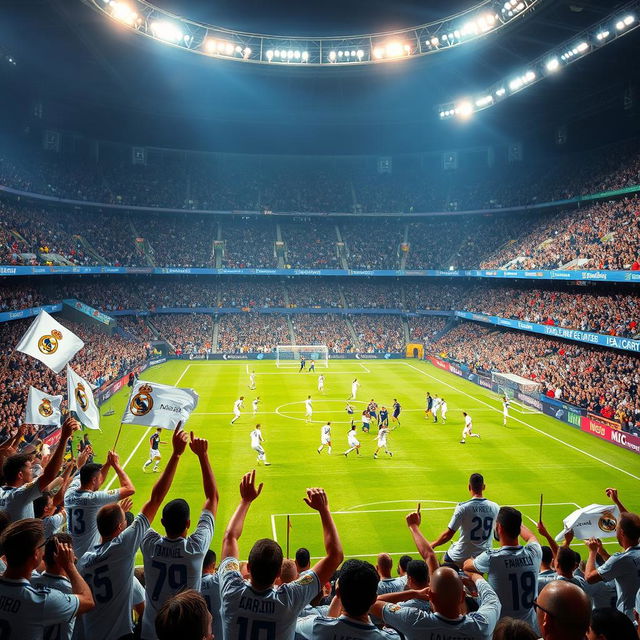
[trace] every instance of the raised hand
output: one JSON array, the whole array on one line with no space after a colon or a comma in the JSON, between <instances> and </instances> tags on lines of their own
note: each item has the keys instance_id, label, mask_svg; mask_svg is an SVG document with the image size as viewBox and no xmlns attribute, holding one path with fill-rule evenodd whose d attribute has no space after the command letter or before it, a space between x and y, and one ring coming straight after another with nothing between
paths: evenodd
<instances>
[{"instance_id":1,"label":"raised hand","mask_svg":"<svg viewBox=\"0 0 640 640\"><path fill-rule=\"evenodd\" d=\"M189 446L193 453L200 457L206 456L208 449L208 442L206 439L195 437L192 430L190 433L190 439Z\"/></svg>"},{"instance_id":2,"label":"raised hand","mask_svg":"<svg viewBox=\"0 0 640 640\"><path fill-rule=\"evenodd\" d=\"M62 436L65 440L67 438L74 432L81 429L81 425L79 421L74 418L69 414L65 419L62 426Z\"/></svg>"},{"instance_id":3,"label":"raised hand","mask_svg":"<svg viewBox=\"0 0 640 640\"><path fill-rule=\"evenodd\" d=\"M421 524L421 515L420 510L421 506L419 502L416 511L409 513L406 517L406 522L408 527L417 526L418 528Z\"/></svg>"},{"instance_id":4,"label":"raised hand","mask_svg":"<svg viewBox=\"0 0 640 640\"><path fill-rule=\"evenodd\" d=\"M188 441L188 434L182 430L182 422L179 422L176 428L173 433L172 438L172 445L174 454L179 456L183 454L186 448Z\"/></svg>"},{"instance_id":5,"label":"raised hand","mask_svg":"<svg viewBox=\"0 0 640 640\"><path fill-rule=\"evenodd\" d=\"M128 512L132 510L133 503L132 499L129 497L122 499L119 503L124 512Z\"/></svg>"},{"instance_id":6,"label":"raised hand","mask_svg":"<svg viewBox=\"0 0 640 640\"><path fill-rule=\"evenodd\" d=\"M541 521L537 523L536 524L536 528L539 533L544 536L548 538L549 534L543 522Z\"/></svg>"},{"instance_id":7,"label":"raised hand","mask_svg":"<svg viewBox=\"0 0 640 640\"><path fill-rule=\"evenodd\" d=\"M589 538L589 539L585 541L586 546L588 547L589 551L595 552L597 553L602 546L602 544L600 540L596 538Z\"/></svg>"},{"instance_id":8,"label":"raised hand","mask_svg":"<svg viewBox=\"0 0 640 640\"><path fill-rule=\"evenodd\" d=\"M618 490L615 488L606 488L605 492L606 492L607 497L613 501L613 502L617 502L618 498Z\"/></svg>"},{"instance_id":9,"label":"raised hand","mask_svg":"<svg viewBox=\"0 0 640 640\"><path fill-rule=\"evenodd\" d=\"M107 457L107 462L114 468L119 466L119 456L116 452L115 450L112 450L108 452Z\"/></svg>"},{"instance_id":10,"label":"raised hand","mask_svg":"<svg viewBox=\"0 0 640 640\"><path fill-rule=\"evenodd\" d=\"M311 508L318 511L328 510L329 506L328 502L328 498L323 488L307 488L307 495L304 499L305 503Z\"/></svg>"},{"instance_id":11,"label":"raised hand","mask_svg":"<svg viewBox=\"0 0 640 640\"><path fill-rule=\"evenodd\" d=\"M62 568L66 570L71 567L75 566L75 555L72 546L67 543L60 543L56 538L56 549L54 556L57 564L59 564Z\"/></svg>"},{"instance_id":12,"label":"raised hand","mask_svg":"<svg viewBox=\"0 0 640 640\"><path fill-rule=\"evenodd\" d=\"M245 474L242 479L240 485L240 494L243 501L251 503L259 496L263 488L264 483L260 483L256 490L255 481L255 469L253 471Z\"/></svg>"}]
</instances>

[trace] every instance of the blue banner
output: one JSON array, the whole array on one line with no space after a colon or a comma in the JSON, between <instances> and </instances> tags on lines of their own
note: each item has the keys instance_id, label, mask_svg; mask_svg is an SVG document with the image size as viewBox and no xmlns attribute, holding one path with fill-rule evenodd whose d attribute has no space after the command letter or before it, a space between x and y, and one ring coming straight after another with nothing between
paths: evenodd
<instances>
[{"instance_id":1,"label":"blue banner","mask_svg":"<svg viewBox=\"0 0 640 640\"><path fill-rule=\"evenodd\" d=\"M62 309L62 304L56 304L54 305L48 305L20 310L0 313L0 322L4 322L27 318L35 316L42 310L52 313L60 312Z\"/></svg>"},{"instance_id":2,"label":"blue banner","mask_svg":"<svg viewBox=\"0 0 640 640\"><path fill-rule=\"evenodd\" d=\"M542 409L545 414L562 421L578 429L581 429L581 417L587 414L586 410L582 409L570 404L541 395Z\"/></svg>"},{"instance_id":3,"label":"blue banner","mask_svg":"<svg viewBox=\"0 0 640 640\"><path fill-rule=\"evenodd\" d=\"M640 353L640 340L600 334L554 326L509 319L477 313L461 311L455 311L456 316L465 319L520 330L593 345L597 345L631 352Z\"/></svg>"},{"instance_id":4,"label":"blue banner","mask_svg":"<svg viewBox=\"0 0 640 640\"><path fill-rule=\"evenodd\" d=\"M63 303L83 314L107 326L113 324L113 318L82 302L76 299L64 299Z\"/></svg>"}]
</instances>

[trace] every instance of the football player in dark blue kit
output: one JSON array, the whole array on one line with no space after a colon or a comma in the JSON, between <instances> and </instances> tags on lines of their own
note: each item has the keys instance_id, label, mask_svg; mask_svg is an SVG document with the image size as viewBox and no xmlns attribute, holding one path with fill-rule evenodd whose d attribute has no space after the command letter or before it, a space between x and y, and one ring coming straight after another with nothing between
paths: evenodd
<instances>
[{"instance_id":1,"label":"football player in dark blue kit","mask_svg":"<svg viewBox=\"0 0 640 640\"><path fill-rule=\"evenodd\" d=\"M306 361L303 355L300 358L300 367L299 372L303 371L305 369L306 365Z\"/></svg>"},{"instance_id":2,"label":"football player in dark blue kit","mask_svg":"<svg viewBox=\"0 0 640 640\"><path fill-rule=\"evenodd\" d=\"M399 416L401 412L401 406L397 399L394 399L393 408L392 421L397 423L398 426L400 426Z\"/></svg>"}]
</instances>

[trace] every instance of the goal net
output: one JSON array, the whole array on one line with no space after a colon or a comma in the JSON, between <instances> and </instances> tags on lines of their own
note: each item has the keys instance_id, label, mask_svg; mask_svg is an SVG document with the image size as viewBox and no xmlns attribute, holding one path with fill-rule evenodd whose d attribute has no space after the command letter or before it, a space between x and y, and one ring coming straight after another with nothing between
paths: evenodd
<instances>
[{"instance_id":1,"label":"goal net","mask_svg":"<svg viewBox=\"0 0 640 640\"><path fill-rule=\"evenodd\" d=\"M542 410L542 405L539 399L539 395L541 388L541 384L515 374L509 374L494 372L492 374L492 382L497 386L499 393L506 396L511 399L511 403L523 413L536 413Z\"/></svg>"},{"instance_id":2,"label":"goal net","mask_svg":"<svg viewBox=\"0 0 640 640\"><path fill-rule=\"evenodd\" d=\"M312 359L317 367L328 368L328 347L325 345L278 345L276 348L276 367L299 367L301 358L306 359L306 367L308 368Z\"/></svg>"}]
</instances>

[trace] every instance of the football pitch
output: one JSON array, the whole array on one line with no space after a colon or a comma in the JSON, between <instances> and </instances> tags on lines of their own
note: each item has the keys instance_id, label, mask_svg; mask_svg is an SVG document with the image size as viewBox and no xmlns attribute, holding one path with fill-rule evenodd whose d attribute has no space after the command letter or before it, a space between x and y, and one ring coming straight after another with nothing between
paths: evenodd
<instances>
[{"instance_id":1,"label":"football pitch","mask_svg":"<svg viewBox=\"0 0 640 640\"><path fill-rule=\"evenodd\" d=\"M573 428L546 415L513 409L507 427L503 427L500 397L428 363L414 360L329 362L329 369L299 373L296 368L277 369L275 361L229 362L192 362L176 359L142 373L141 379L195 389L201 400L185 428L209 440L209 453L220 491L220 503L212 548L219 553L223 530L239 499L238 485L242 474L255 468L264 490L249 512L240 545L240 556L246 558L252 542L261 537L274 537L286 548L288 514L291 556L299 546L307 546L315 558L323 553L320 518L304 504L305 487L325 487L347 557L372 558L380 552L417 555L403 517L421 503L424 533L432 539L446 527L455 504L468 498L466 487L470 473L483 473L487 486L486 496L500 504L518 506L530 527L538 517L540 494L544 493L544 520L553 535L562 528L561 520L578 506L607 502L604 487L618 487L623 502L634 511L640 510L640 466L638 456ZM363 433L357 421L361 452L344 457L350 420L344 409L356 376L361 384L354 407L356 420L371 398L390 408L395 397L402 404L401 425L389 434L389 447L394 456L372 457L376 446L375 421L369 434ZM142 465L148 459L150 428L124 425L117 447L120 458L136 487L133 511L137 514L159 474L142 472ZM181 460L169 498L184 497L191 505L193 523L204 500L197 458L187 449ZM113 444L129 394L126 387L101 407L102 415L113 408L115 415L102 418L102 432L89 432L99 462ZM449 414L445 425L425 418L424 399L427 392L446 398ZM261 423L269 467L258 465L248 437L256 422ZM333 454L318 453L321 426L329 419L332 423ZM464 411L469 413L481 438L468 438L466 444L460 444ZM235 425L230 425L234 400L244 395L245 410ZM314 408L313 423L305 423L304 401L311 394ZM170 432L163 432L162 465L170 454ZM317 373L325 373L325 394L317 392ZM251 402L258 394L262 400L257 417L252 416ZM257 390L249 391L249 369L255 370ZM159 515L154 525L161 530Z\"/></svg>"}]
</instances>

